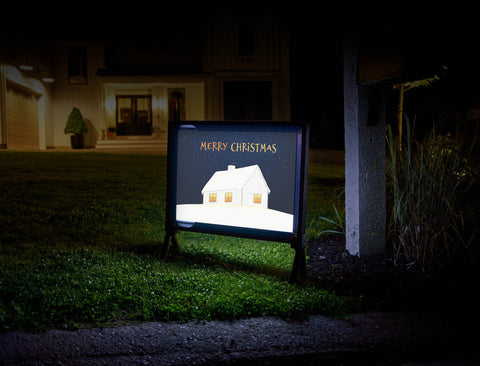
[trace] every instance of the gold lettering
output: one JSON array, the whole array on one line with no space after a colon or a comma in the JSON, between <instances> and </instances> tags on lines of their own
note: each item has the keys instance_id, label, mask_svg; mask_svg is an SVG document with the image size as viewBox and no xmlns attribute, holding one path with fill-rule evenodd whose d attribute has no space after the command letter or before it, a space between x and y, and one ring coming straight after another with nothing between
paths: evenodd
<instances>
[{"instance_id":1,"label":"gold lettering","mask_svg":"<svg viewBox=\"0 0 480 366\"><path fill-rule=\"evenodd\" d=\"M220 141L214 141L210 142L204 141L200 141L200 151L225 151L228 149L232 152L246 152L267 153L269 152L273 154L277 153L278 148L276 144L257 143L247 142L237 142L231 143L229 148L229 143Z\"/></svg>"}]
</instances>

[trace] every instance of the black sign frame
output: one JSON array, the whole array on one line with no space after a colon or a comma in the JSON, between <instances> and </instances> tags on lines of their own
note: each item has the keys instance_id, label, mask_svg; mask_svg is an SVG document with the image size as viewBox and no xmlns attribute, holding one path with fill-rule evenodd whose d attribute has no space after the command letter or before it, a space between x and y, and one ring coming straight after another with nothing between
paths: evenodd
<instances>
[{"instance_id":1,"label":"black sign frame","mask_svg":"<svg viewBox=\"0 0 480 366\"><path fill-rule=\"evenodd\" d=\"M178 250L178 243L175 233L179 231L191 231L219 235L231 236L270 241L290 243L295 252L295 257L289 282L296 282L298 274L305 277L305 227L308 163L309 127L308 123L289 122L253 121L228 122L224 121L170 121L168 133L166 210L165 231L165 238L162 249L162 257L167 258L170 249ZM289 178L293 185L293 219L292 230L279 230L219 224L208 222L187 221L179 220L177 213L179 198L183 193L179 187L179 180L185 178L181 162L199 153L181 144L183 136L195 136L196 133L206 135L224 134L230 136L253 133L258 133L275 137L275 134L281 134L288 131L290 148L294 145L295 152L289 164L295 167L293 172L281 172L295 174ZM242 146L248 149L260 149L260 144ZM206 145L196 146L196 150L212 148ZM276 151L277 146L272 144L269 152ZM242 145L231 146L232 151ZM264 152L268 147L262 146Z\"/></svg>"}]
</instances>

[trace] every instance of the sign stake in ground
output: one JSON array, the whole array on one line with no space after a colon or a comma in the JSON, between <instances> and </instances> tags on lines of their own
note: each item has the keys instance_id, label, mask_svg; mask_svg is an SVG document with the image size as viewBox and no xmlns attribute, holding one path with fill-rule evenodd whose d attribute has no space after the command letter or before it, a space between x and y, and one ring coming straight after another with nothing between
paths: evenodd
<instances>
[{"instance_id":1,"label":"sign stake in ground","mask_svg":"<svg viewBox=\"0 0 480 366\"><path fill-rule=\"evenodd\" d=\"M178 241L175 234L180 230L290 243L295 252L290 281L295 283L298 275L305 276L305 225L308 148L308 125L303 123L285 122L257 122L171 121L169 125L168 145L166 234L161 256L167 258L170 250L178 250Z\"/></svg>"}]
</instances>

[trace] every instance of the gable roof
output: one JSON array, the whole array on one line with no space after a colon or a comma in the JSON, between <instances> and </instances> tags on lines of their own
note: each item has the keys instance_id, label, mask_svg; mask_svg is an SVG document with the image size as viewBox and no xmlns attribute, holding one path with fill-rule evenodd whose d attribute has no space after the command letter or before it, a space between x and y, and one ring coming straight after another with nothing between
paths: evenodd
<instances>
[{"instance_id":1,"label":"gable roof","mask_svg":"<svg viewBox=\"0 0 480 366\"><path fill-rule=\"evenodd\" d=\"M257 172L261 175L260 176L264 183L268 193L270 193L270 190L264 178L260 168L258 165L254 165L245 167L241 168L237 168L233 167L223 171L216 171L205 185L202 190L202 194L206 191L214 191L223 190L227 188L229 189L242 190L248 182L253 175Z\"/></svg>"}]
</instances>

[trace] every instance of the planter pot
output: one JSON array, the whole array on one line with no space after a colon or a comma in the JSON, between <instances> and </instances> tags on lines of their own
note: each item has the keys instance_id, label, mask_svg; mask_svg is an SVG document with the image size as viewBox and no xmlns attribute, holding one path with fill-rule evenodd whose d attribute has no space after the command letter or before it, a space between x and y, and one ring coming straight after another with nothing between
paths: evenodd
<instances>
[{"instance_id":1,"label":"planter pot","mask_svg":"<svg viewBox=\"0 0 480 366\"><path fill-rule=\"evenodd\" d=\"M84 135L71 135L71 147L74 149L82 149L84 146Z\"/></svg>"}]
</instances>

